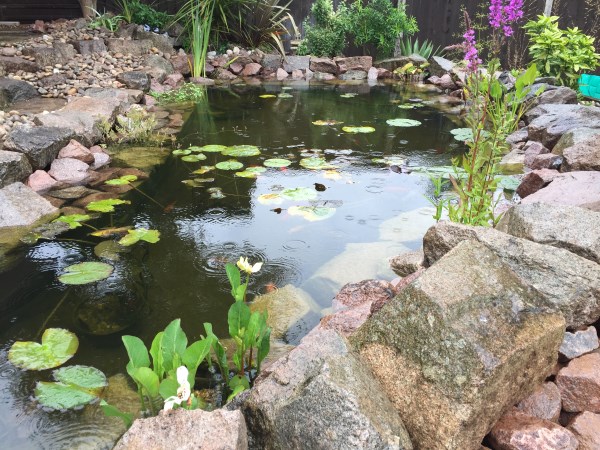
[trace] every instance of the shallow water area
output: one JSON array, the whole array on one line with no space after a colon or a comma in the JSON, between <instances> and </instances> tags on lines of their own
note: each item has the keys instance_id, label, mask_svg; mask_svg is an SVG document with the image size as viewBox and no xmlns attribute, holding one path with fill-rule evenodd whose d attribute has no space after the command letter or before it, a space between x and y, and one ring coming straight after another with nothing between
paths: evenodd
<instances>
[{"instance_id":1,"label":"shallow water area","mask_svg":"<svg viewBox=\"0 0 600 450\"><path fill-rule=\"evenodd\" d=\"M142 166L152 175L138 187L162 206L131 190L123 198L132 202L89 222L95 227L131 225L159 230L162 236L157 244L137 244L110 262L116 269L109 279L86 286L65 287L57 279L65 267L78 262L101 260L94 253L94 245L60 238L98 242L84 226L54 240L16 248L0 264L0 443L10 449L110 448L121 431L118 420L101 420L97 405L87 406L82 411L46 412L31 398L36 381L50 379L50 371L24 372L7 362L7 351L16 340L39 340L40 331L48 327L68 328L80 337L79 351L67 364L85 364L99 368L109 377L123 372L128 359L119 337L123 334L137 335L148 345L155 334L179 316L190 341L198 339L204 322L212 322L217 336L227 337L226 313L232 301L223 265L243 256L266 263L250 284L251 297L291 285L302 291L306 306L297 308L304 315L293 318L283 339L294 345L331 305L332 296L346 283L371 278L393 279L386 258L417 248L426 229L433 223L431 206L426 197L433 189L427 176L410 172L411 168L445 166L465 149L454 140L449 131L462 125L459 117L442 111L432 95L401 85L332 85L313 87L306 83L272 84L209 89L205 100L194 105L176 106L186 121L176 140L182 150L192 145L250 145L259 147L260 155L236 158L245 168L263 166L265 159L288 159L289 167L267 168L255 178L237 177L235 171L214 169L200 175L192 173L204 166L212 166L235 157L205 151L206 159L190 163L162 148L110 149L116 164ZM331 168L323 170L307 170L304 158L322 158ZM390 126L387 119L416 119L422 125L409 127ZM342 131L345 126L375 128L371 133L351 133ZM219 188L224 198L211 198L210 188ZM183 181L212 178L191 187ZM280 194L303 187L301 196ZM312 124L318 120L339 122L321 126ZM413 103L415 108L398 108Z\"/></svg>"}]
</instances>

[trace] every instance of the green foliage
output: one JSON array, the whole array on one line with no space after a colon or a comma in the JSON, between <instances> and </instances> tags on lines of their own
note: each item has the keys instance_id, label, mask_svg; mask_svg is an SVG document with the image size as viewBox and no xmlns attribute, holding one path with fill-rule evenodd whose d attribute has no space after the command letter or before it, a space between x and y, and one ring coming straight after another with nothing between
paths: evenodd
<instances>
[{"instance_id":1,"label":"green foliage","mask_svg":"<svg viewBox=\"0 0 600 450\"><path fill-rule=\"evenodd\" d=\"M116 4L121 10L121 17L129 23L134 23L140 25L145 25L149 26L151 30L164 30L172 19L168 14L158 11L151 6L140 2L139 0L116 0Z\"/></svg>"},{"instance_id":2,"label":"green foliage","mask_svg":"<svg viewBox=\"0 0 600 450\"><path fill-rule=\"evenodd\" d=\"M582 71L594 71L599 64L600 54L595 52L594 43L595 38L582 33L577 27L561 30L558 26L558 17L540 15L537 21L530 21L524 27L531 41L529 51L531 57L542 75L555 76L561 84L577 88L577 81Z\"/></svg>"},{"instance_id":3,"label":"green foliage","mask_svg":"<svg viewBox=\"0 0 600 450\"><path fill-rule=\"evenodd\" d=\"M316 0L311 9L312 16L314 21L314 26L310 26L308 19L305 23L305 37L298 49L298 54L303 55L311 55L319 57L327 56L331 57L340 55L346 44L346 40L344 24L339 13L334 12L332 0Z\"/></svg>"},{"instance_id":4,"label":"green foliage","mask_svg":"<svg viewBox=\"0 0 600 450\"><path fill-rule=\"evenodd\" d=\"M9 351L8 356L9 361L16 366L25 370L44 370L56 367L62 364L74 356L79 344L77 336L73 333L65 329L57 328L49 328L44 331L40 343L28 341L18 341L14 343Z\"/></svg>"},{"instance_id":5,"label":"green foliage","mask_svg":"<svg viewBox=\"0 0 600 450\"><path fill-rule=\"evenodd\" d=\"M53 371L53 378L57 381L53 382L38 382L34 392L36 400L45 407L57 410L71 409L80 407L97 399L108 384L106 377L101 371L93 367L77 365L65 367Z\"/></svg>"},{"instance_id":6,"label":"green foliage","mask_svg":"<svg viewBox=\"0 0 600 450\"><path fill-rule=\"evenodd\" d=\"M141 107L132 107L123 115L118 115L117 118L116 131L119 137L118 142L134 142L138 143L148 141L157 123L155 116L149 113Z\"/></svg>"},{"instance_id":7,"label":"green foliage","mask_svg":"<svg viewBox=\"0 0 600 450\"><path fill-rule=\"evenodd\" d=\"M128 230L128 234L119 240L119 244L125 246L130 246L140 241L144 241L150 243L157 243L160 239L160 232L157 230L151 230L143 228L137 228L133 230Z\"/></svg>"},{"instance_id":8,"label":"green foliage","mask_svg":"<svg viewBox=\"0 0 600 450\"><path fill-rule=\"evenodd\" d=\"M64 284L71 285L82 285L100 281L109 277L112 273L114 269L112 265L100 262L83 262L77 264L71 265L65 268L63 274L58 277L59 281Z\"/></svg>"},{"instance_id":9,"label":"green foliage","mask_svg":"<svg viewBox=\"0 0 600 450\"><path fill-rule=\"evenodd\" d=\"M93 10L96 17L91 21L89 27L93 29L104 28L110 31L114 32L118 29L120 24L123 19L122 16L112 14L107 12L103 13Z\"/></svg>"},{"instance_id":10,"label":"green foliage","mask_svg":"<svg viewBox=\"0 0 600 450\"><path fill-rule=\"evenodd\" d=\"M193 83L186 83L179 88L172 90L160 93L152 91L150 95L155 98L161 103L167 104L174 103L194 102L198 102L204 99L206 94L206 87Z\"/></svg>"},{"instance_id":11,"label":"green foliage","mask_svg":"<svg viewBox=\"0 0 600 450\"><path fill-rule=\"evenodd\" d=\"M424 58L428 59L432 56L441 56L443 52L440 46L434 48L433 42L426 40L420 44L418 38L413 41L410 36L406 36L400 43L400 49L401 55L405 56L409 56L415 54L419 55Z\"/></svg>"}]
</instances>

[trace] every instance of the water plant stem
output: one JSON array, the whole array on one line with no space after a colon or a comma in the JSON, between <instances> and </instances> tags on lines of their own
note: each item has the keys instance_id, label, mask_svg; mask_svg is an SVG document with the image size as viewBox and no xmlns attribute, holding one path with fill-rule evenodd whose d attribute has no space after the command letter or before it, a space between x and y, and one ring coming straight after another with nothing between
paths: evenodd
<instances>
[{"instance_id":1,"label":"water plant stem","mask_svg":"<svg viewBox=\"0 0 600 450\"><path fill-rule=\"evenodd\" d=\"M150 200L163 209L165 208L164 206L147 194L142 191L136 187L132 185L131 185L136 191L144 196Z\"/></svg>"},{"instance_id":2,"label":"water plant stem","mask_svg":"<svg viewBox=\"0 0 600 450\"><path fill-rule=\"evenodd\" d=\"M68 296L70 289L67 289L67 290L61 299L50 313L45 320L37 333L36 338L39 338L45 329L49 321L64 302Z\"/></svg>"},{"instance_id":3,"label":"water plant stem","mask_svg":"<svg viewBox=\"0 0 600 450\"><path fill-rule=\"evenodd\" d=\"M89 241L71 238L60 238L59 241L63 241L74 242L80 243L88 245L96 245L96 243Z\"/></svg>"}]
</instances>

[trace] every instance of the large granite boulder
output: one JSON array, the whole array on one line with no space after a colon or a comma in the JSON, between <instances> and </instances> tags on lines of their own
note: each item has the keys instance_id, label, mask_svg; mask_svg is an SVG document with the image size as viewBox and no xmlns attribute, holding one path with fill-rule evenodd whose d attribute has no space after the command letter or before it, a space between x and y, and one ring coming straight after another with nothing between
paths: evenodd
<instances>
[{"instance_id":1,"label":"large granite boulder","mask_svg":"<svg viewBox=\"0 0 600 450\"><path fill-rule=\"evenodd\" d=\"M291 73L295 70L300 70L305 71L309 69L310 61L310 56L286 56L283 62L283 68L286 72Z\"/></svg>"},{"instance_id":2,"label":"large granite boulder","mask_svg":"<svg viewBox=\"0 0 600 450\"><path fill-rule=\"evenodd\" d=\"M153 32L144 30L143 26L138 26L133 33L133 37L137 40L149 40L152 44L151 46L164 53L173 54L175 53L174 47L175 39L166 34L160 34Z\"/></svg>"},{"instance_id":3,"label":"large granite boulder","mask_svg":"<svg viewBox=\"0 0 600 450\"><path fill-rule=\"evenodd\" d=\"M90 174L89 171L89 165L77 159L66 157L68 158L61 158L55 159L52 163L48 174L57 181L72 184L84 184L87 180Z\"/></svg>"},{"instance_id":4,"label":"large granite boulder","mask_svg":"<svg viewBox=\"0 0 600 450\"><path fill-rule=\"evenodd\" d=\"M57 42L51 47L25 47L22 53L26 56L30 56L34 57L37 64L42 67L53 66L56 64L65 64L73 60L77 52L71 44Z\"/></svg>"},{"instance_id":5,"label":"large granite boulder","mask_svg":"<svg viewBox=\"0 0 600 450\"><path fill-rule=\"evenodd\" d=\"M524 283L531 286L541 294L543 301L537 307L559 313L565 318L567 326L574 328L592 323L600 318L600 265L566 250L532 242L528 240L514 237L490 228L468 226L447 222L439 222L428 230L423 239L423 247L426 263L432 265L453 248L465 240L477 240L494 252L514 273Z\"/></svg>"},{"instance_id":6,"label":"large granite boulder","mask_svg":"<svg viewBox=\"0 0 600 450\"><path fill-rule=\"evenodd\" d=\"M8 151L0 150L0 188L18 181L22 181L32 173L32 168L25 155L21 153Z\"/></svg>"},{"instance_id":7,"label":"large granite boulder","mask_svg":"<svg viewBox=\"0 0 600 450\"><path fill-rule=\"evenodd\" d=\"M127 88L139 90L143 91L145 93L150 90L151 79L150 75L145 72L141 71L130 71L128 72L123 72L117 76L117 81L121 82L127 86Z\"/></svg>"},{"instance_id":8,"label":"large granite boulder","mask_svg":"<svg viewBox=\"0 0 600 450\"><path fill-rule=\"evenodd\" d=\"M431 76L441 77L447 73L451 73L455 66L454 62L442 57L438 56L432 56L429 60L429 65L428 70Z\"/></svg>"},{"instance_id":9,"label":"large granite boulder","mask_svg":"<svg viewBox=\"0 0 600 450\"><path fill-rule=\"evenodd\" d=\"M600 213L573 206L563 205L554 205L539 203L517 205L508 210L495 228L516 237L527 239L539 243L565 249L578 255L600 264Z\"/></svg>"},{"instance_id":10,"label":"large granite boulder","mask_svg":"<svg viewBox=\"0 0 600 450\"><path fill-rule=\"evenodd\" d=\"M310 62L310 70L314 72L327 73L335 75L338 73L338 67L334 60L329 58L325 58L311 57Z\"/></svg>"},{"instance_id":11,"label":"large granite boulder","mask_svg":"<svg viewBox=\"0 0 600 450\"><path fill-rule=\"evenodd\" d=\"M139 103L144 97L144 92L138 89L96 88L90 88L85 91L85 96L98 99L107 99L120 101L121 106L120 113L126 111L131 104Z\"/></svg>"},{"instance_id":12,"label":"large granite boulder","mask_svg":"<svg viewBox=\"0 0 600 450\"><path fill-rule=\"evenodd\" d=\"M107 122L111 124L115 121L117 115L120 114L123 109L122 102L115 98L97 98L85 95L87 96L77 97L72 100L64 107L59 112L65 112L79 114L81 113L92 117L98 122ZM89 120L85 122L89 124Z\"/></svg>"},{"instance_id":13,"label":"large granite boulder","mask_svg":"<svg viewBox=\"0 0 600 450\"><path fill-rule=\"evenodd\" d=\"M89 40L81 40L70 42L80 54L85 55L89 55L106 52L107 50L105 43L103 39L93 39Z\"/></svg>"},{"instance_id":14,"label":"large granite boulder","mask_svg":"<svg viewBox=\"0 0 600 450\"><path fill-rule=\"evenodd\" d=\"M35 72L39 70L39 66L35 63L26 59L16 56L0 56L0 74L5 74L14 73L19 71L30 72Z\"/></svg>"},{"instance_id":15,"label":"large granite boulder","mask_svg":"<svg viewBox=\"0 0 600 450\"><path fill-rule=\"evenodd\" d=\"M125 55L140 56L150 53L152 46L152 41L149 39L135 40L119 38L109 38L107 41L109 51L113 53L121 53Z\"/></svg>"},{"instance_id":16,"label":"large granite boulder","mask_svg":"<svg viewBox=\"0 0 600 450\"><path fill-rule=\"evenodd\" d=\"M72 130L65 128L40 126L36 127L18 127L13 129L7 136L4 143L4 147L9 150L16 151L25 154L34 170L43 169L51 163L56 157L61 148L65 146L74 135Z\"/></svg>"},{"instance_id":17,"label":"large granite boulder","mask_svg":"<svg viewBox=\"0 0 600 450\"><path fill-rule=\"evenodd\" d=\"M162 83L168 75L174 73L174 68L171 62L158 55L152 54L144 57L143 64L146 68L146 72L160 83Z\"/></svg>"},{"instance_id":18,"label":"large granite boulder","mask_svg":"<svg viewBox=\"0 0 600 450\"><path fill-rule=\"evenodd\" d=\"M199 409L190 411L180 409L169 411L161 411L158 416L145 419L137 419L117 443L113 450L141 450L166 449L189 450L205 449L216 450L247 450L248 446L246 426L242 414L238 411L229 411L222 409L209 412Z\"/></svg>"},{"instance_id":19,"label":"large granite boulder","mask_svg":"<svg viewBox=\"0 0 600 450\"><path fill-rule=\"evenodd\" d=\"M3 187L0 191L0 229L7 227L11 227L30 226L41 220L54 217L58 215L58 209L53 206L45 199L39 195L30 188L19 182Z\"/></svg>"},{"instance_id":20,"label":"large granite boulder","mask_svg":"<svg viewBox=\"0 0 600 450\"><path fill-rule=\"evenodd\" d=\"M39 95L35 88L27 82L3 77L4 78L0 78L0 108L7 106L17 101L26 100L36 97Z\"/></svg>"},{"instance_id":21,"label":"large granite boulder","mask_svg":"<svg viewBox=\"0 0 600 450\"><path fill-rule=\"evenodd\" d=\"M419 448L431 450L478 450L484 436L506 409L531 393L550 373L557 359L557 351L563 336L564 320L560 315L540 313L541 296L522 281L496 254L481 243L471 241L461 243L401 291L397 297L372 316L351 339L398 410L413 440Z\"/></svg>"},{"instance_id":22,"label":"large granite boulder","mask_svg":"<svg viewBox=\"0 0 600 450\"><path fill-rule=\"evenodd\" d=\"M316 328L303 339L300 345L263 372L241 405L251 437L251 448L268 450L273 449L299 450L310 449L348 450L361 449L413 449L412 445L400 417L370 372L352 352L347 341L334 331Z\"/></svg>"},{"instance_id":23,"label":"large granite boulder","mask_svg":"<svg viewBox=\"0 0 600 450\"><path fill-rule=\"evenodd\" d=\"M554 148L553 153L563 157L563 162L561 166L561 171L565 172L572 171L600 171L600 145L598 145L600 138L600 128L576 128L565 133L560 139Z\"/></svg>"},{"instance_id":24,"label":"large granite boulder","mask_svg":"<svg viewBox=\"0 0 600 450\"><path fill-rule=\"evenodd\" d=\"M589 209L600 212L600 172L596 171L580 171L576 172L569 172L561 174L553 178L552 182L545 187L530 195L522 201L523 204L540 203L545 203L559 205L567 205L576 206Z\"/></svg>"},{"instance_id":25,"label":"large granite boulder","mask_svg":"<svg viewBox=\"0 0 600 450\"><path fill-rule=\"evenodd\" d=\"M338 73L343 74L349 71L361 71L368 72L373 65L371 56L356 56L352 57L339 57L333 58L338 67Z\"/></svg>"},{"instance_id":26,"label":"large granite boulder","mask_svg":"<svg viewBox=\"0 0 600 450\"><path fill-rule=\"evenodd\" d=\"M94 115L88 112L74 110L63 110L47 113L38 114L34 116L34 123L46 127L62 127L70 129L74 133L73 138L87 146L92 146L101 140L102 136L100 125L103 119L98 115Z\"/></svg>"}]
</instances>

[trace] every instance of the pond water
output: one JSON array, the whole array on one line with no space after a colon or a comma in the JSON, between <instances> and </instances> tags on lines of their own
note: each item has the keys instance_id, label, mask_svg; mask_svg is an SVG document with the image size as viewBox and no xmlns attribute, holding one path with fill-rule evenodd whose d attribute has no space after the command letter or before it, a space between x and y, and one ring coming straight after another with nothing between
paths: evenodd
<instances>
[{"instance_id":1,"label":"pond water","mask_svg":"<svg viewBox=\"0 0 600 450\"><path fill-rule=\"evenodd\" d=\"M311 327L330 306L332 298L344 283L375 277L393 279L386 258L419 247L426 228L433 223L431 206L425 197L433 189L426 175L399 173L399 167L373 162L372 158L397 157L408 167L446 165L464 149L453 140L450 130L460 125L459 117L442 112L428 94L402 86L331 86L317 88L291 84L286 91L279 85L239 86L231 90L209 89L206 101L183 108L185 123L177 139L183 149L191 145L256 145L262 154L238 159L247 166L259 166L267 158L285 158L293 161L288 168L269 168L255 179L234 177L234 171L214 170L199 177L215 179L204 187L192 188L181 182L193 178L192 170L231 158L208 152L206 161L186 162L164 150L123 149L116 152L115 163L132 162L131 154L149 155L159 163L139 188L165 207L160 207L133 190L123 197L133 202L90 222L94 227L132 225L160 230L161 240L154 245L137 245L115 262L115 273L107 280L80 288L63 286L56 278L66 266L82 261L97 261L92 244L59 240L20 246L2 259L0 269L0 447L13 449L110 448L122 430L104 418L95 405L67 413L43 411L31 398L36 381L50 379L50 372L23 372L7 362L7 351L16 340L38 340L41 328L62 327L76 332L80 340L79 351L69 363L96 366L110 377L123 372L128 359L120 340L121 333L137 335L148 344L154 335L179 316L190 340L199 338L203 322L212 322L218 335L226 336L226 316L231 300L223 263L244 257L266 263L249 286L252 295L291 285L303 291L312 303L312 315L304 321ZM301 187L313 190L312 200L284 200L279 204L262 204L258 196ZM337 169L309 171L298 164L301 159L313 155L322 157ZM294 206L316 207L326 220L309 221ZM60 237L98 242L84 226ZM422 125L408 128L389 126L386 119L405 118L421 121ZM373 126L376 131L366 134L343 133L342 126ZM296 326L286 336L287 342L296 343L307 330ZM425 101L413 109L401 109L398 105L416 101L415 96ZM344 124L325 126L312 125L316 120L336 120ZM209 187L219 187L225 198L210 198ZM290 97L260 98L269 93L287 93ZM149 166L149 156L136 165ZM357 96L340 96L351 91ZM123 379L113 378L116 385Z\"/></svg>"}]
</instances>

